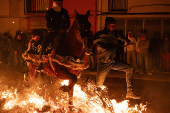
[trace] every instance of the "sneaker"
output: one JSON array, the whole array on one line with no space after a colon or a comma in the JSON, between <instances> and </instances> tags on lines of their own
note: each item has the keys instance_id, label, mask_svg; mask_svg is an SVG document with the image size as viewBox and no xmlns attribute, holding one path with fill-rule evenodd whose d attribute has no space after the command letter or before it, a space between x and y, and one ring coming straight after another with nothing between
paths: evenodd
<instances>
[{"instance_id":1,"label":"sneaker","mask_svg":"<svg viewBox=\"0 0 170 113\"><path fill-rule=\"evenodd\" d=\"M142 98L141 97L135 94L131 91L127 91L126 98L138 99Z\"/></svg>"},{"instance_id":2,"label":"sneaker","mask_svg":"<svg viewBox=\"0 0 170 113\"><path fill-rule=\"evenodd\" d=\"M150 72L146 73L149 75L152 75L152 73Z\"/></svg>"}]
</instances>

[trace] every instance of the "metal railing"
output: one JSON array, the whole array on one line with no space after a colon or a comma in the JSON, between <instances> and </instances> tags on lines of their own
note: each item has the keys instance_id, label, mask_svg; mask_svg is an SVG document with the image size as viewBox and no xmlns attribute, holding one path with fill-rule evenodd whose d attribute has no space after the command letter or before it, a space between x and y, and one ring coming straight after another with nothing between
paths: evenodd
<instances>
[{"instance_id":1,"label":"metal railing","mask_svg":"<svg viewBox=\"0 0 170 113\"><path fill-rule=\"evenodd\" d=\"M109 0L109 11L127 11L128 7L128 0Z\"/></svg>"},{"instance_id":2,"label":"metal railing","mask_svg":"<svg viewBox=\"0 0 170 113\"><path fill-rule=\"evenodd\" d=\"M25 0L25 13L45 13L48 9L52 7L52 1L54 0Z\"/></svg>"}]
</instances>

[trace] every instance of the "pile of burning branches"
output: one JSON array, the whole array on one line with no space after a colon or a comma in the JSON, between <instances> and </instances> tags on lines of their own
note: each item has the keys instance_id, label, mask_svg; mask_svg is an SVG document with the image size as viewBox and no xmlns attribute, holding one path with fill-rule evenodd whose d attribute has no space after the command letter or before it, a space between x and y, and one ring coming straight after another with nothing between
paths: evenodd
<instances>
[{"instance_id":1,"label":"pile of burning branches","mask_svg":"<svg viewBox=\"0 0 170 113\"><path fill-rule=\"evenodd\" d=\"M67 113L69 112L68 103L68 93L57 90L55 92L53 89L52 93L52 97L49 92L49 91L44 89L51 89L44 85L42 87L30 88L25 88L21 91L16 88L8 87L8 88L4 86L0 88L0 112L4 112L13 113L13 112L22 113ZM130 113L128 112L135 113L141 113L146 110L146 105L136 105L133 107L129 107L128 102L128 100L125 100L119 103L118 103L113 99L109 99L108 93L107 92L107 88L103 86L101 91L97 90L93 84L93 83L88 81L88 84L86 84L86 87L82 86L76 84L74 87L74 101L75 113ZM60 85L68 85L68 81L62 81ZM55 90L55 86L59 86L58 84L54 85L53 87Z\"/></svg>"}]
</instances>

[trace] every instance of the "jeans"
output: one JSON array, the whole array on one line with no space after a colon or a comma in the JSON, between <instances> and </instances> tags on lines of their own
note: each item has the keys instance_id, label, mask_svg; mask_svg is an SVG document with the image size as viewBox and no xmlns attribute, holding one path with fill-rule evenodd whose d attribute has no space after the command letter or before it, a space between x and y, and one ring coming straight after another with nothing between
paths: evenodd
<instances>
[{"instance_id":1,"label":"jeans","mask_svg":"<svg viewBox=\"0 0 170 113\"><path fill-rule=\"evenodd\" d=\"M137 69L136 54L136 51L134 50L130 51L127 51L127 63L130 64L131 64L131 59L133 61L133 65L134 69Z\"/></svg>"},{"instance_id":2,"label":"jeans","mask_svg":"<svg viewBox=\"0 0 170 113\"><path fill-rule=\"evenodd\" d=\"M104 82L107 75L111 69L115 70L119 70L120 71L126 72L126 79L127 87L127 91L129 91L133 90L133 82L132 84L133 76L133 67L127 63L123 61L119 60L113 60L107 63L98 61L97 71L96 84L98 88L99 86L103 85Z\"/></svg>"},{"instance_id":3,"label":"jeans","mask_svg":"<svg viewBox=\"0 0 170 113\"><path fill-rule=\"evenodd\" d=\"M145 66L145 71L148 73L150 71L149 64L148 56L149 58L148 53L141 54L140 52L139 57L139 61L140 65L139 63L140 67L140 72L144 72L143 66Z\"/></svg>"}]
</instances>

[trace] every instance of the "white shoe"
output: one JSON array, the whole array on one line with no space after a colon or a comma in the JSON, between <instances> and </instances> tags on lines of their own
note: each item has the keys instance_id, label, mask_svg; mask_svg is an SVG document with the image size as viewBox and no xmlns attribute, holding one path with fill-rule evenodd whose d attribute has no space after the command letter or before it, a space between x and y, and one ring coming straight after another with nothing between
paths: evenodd
<instances>
[{"instance_id":1,"label":"white shoe","mask_svg":"<svg viewBox=\"0 0 170 113\"><path fill-rule=\"evenodd\" d=\"M127 91L126 98L139 99L141 99L141 97L135 94L131 91Z\"/></svg>"}]
</instances>

